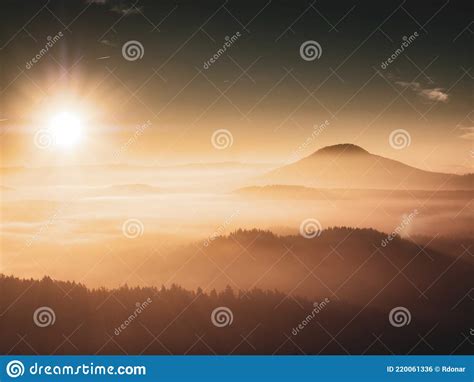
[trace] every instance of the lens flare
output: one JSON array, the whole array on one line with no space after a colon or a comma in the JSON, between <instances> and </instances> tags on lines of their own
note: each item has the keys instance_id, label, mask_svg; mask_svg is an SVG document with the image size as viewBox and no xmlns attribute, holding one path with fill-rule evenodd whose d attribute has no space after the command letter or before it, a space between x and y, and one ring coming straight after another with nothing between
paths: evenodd
<instances>
[{"instance_id":1,"label":"lens flare","mask_svg":"<svg viewBox=\"0 0 474 382\"><path fill-rule=\"evenodd\" d=\"M81 121L78 115L74 113L68 111L64 111L57 114L51 119L50 124L50 130L54 140L54 142L57 146L66 148L71 147L79 143L82 137L82 128Z\"/></svg>"}]
</instances>

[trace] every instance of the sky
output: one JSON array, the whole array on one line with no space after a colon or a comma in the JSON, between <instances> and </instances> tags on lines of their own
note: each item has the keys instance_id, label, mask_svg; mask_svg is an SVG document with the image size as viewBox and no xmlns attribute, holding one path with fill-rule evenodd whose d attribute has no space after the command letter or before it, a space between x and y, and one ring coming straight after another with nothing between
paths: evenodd
<instances>
[{"instance_id":1,"label":"sky","mask_svg":"<svg viewBox=\"0 0 474 382\"><path fill-rule=\"evenodd\" d=\"M324 146L341 143L354 143L372 152L421 168L436 171L463 173L472 172L472 140L474 133L472 109L472 4L467 1L390 1L361 3L357 1L204 1L113 1L109 0L33 1L3 1L0 25L0 166L26 166L115 163L153 165L226 161L284 163L297 152L301 158ZM83 126L81 143L67 150L39 147L36 134L64 110L73 111ZM401 130L407 142L402 148L394 146L390 139L392 132ZM216 132L224 131L225 147L216 148L212 138ZM318 57L303 49L306 43L317 47Z\"/></svg>"}]
</instances>

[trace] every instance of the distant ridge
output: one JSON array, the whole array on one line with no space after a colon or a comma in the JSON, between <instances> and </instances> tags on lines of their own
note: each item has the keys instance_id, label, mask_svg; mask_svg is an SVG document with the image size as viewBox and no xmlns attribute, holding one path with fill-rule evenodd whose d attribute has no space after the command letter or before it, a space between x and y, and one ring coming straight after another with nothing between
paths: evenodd
<instances>
[{"instance_id":1,"label":"distant ridge","mask_svg":"<svg viewBox=\"0 0 474 382\"><path fill-rule=\"evenodd\" d=\"M271 171L258 180L258 185L292 185L316 188L367 189L412 190L474 190L474 174L460 175L426 171L405 164L401 162L373 154L355 144L345 143L321 148L312 154L296 162Z\"/></svg>"},{"instance_id":2,"label":"distant ridge","mask_svg":"<svg viewBox=\"0 0 474 382\"><path fill-rule=\"evenodd\" d=\"M158 194L163 192L163 189L145 184L119 184L105 187L98 187L92 189L88 192L89 196L126 196L154 194Z\"/></svg>"},{"instance_id":3,"label":"distant ridge","mask_svg":"<svg viewBox=\"0 0 474 382\"><path fill-rule=\"evenodd\" d=\"M327 146L320 149L313 153L312 155L331 154L340 154L344 153L351 154L370 154L368 151L359 146L353 144L345 143L343 144L338 144L330 146Z\"/></svg>"},{"instance_id":4,"label":"distant ridge","mask_svg":"<svg viewBox=\"0 0 474 382\"><path fill-rule=\"evenodd\" d=\"M416 198L423 200L430 200L435 194L437 200L459 200L470 201L473 196L472 190L443 190L434 192L431 190L412 190L358 189L354 188L348 189L310 188L305 186L285 185L268 185L264 186L255 186L245 187L235 190L234 193L238 195L259 199L292 200L343 200L358 200L367 199L365 200L388 198L394 198L412 200Z\"/></svg>"}]
</instances>

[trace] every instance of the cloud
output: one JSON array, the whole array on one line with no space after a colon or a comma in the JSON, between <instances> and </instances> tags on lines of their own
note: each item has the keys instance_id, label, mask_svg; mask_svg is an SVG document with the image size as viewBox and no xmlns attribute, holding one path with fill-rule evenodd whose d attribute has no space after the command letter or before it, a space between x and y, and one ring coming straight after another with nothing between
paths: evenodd
<instances>
[{"instance_id":1,"label":"cloud","mask_svg":"<svg viewBox=\"0 0 474 382\"><path fill-rule=\"evenodd\" d=\"M449 99L449 95L441 88L425 88L418 82L411 82L397 81L396 84L404 88L408 88L424 99L433 102L441 102L446 103Z\"/></svg>"},{"instance_id":2,"label":"cloud","mask_svg":"<svg viewBox=\"0 0 474 382\"><path fill-rule=\"evenodd\" d=\"M111 11L114 12L124 15L129 15L142 13L143 7L139 7L133 6L134 5L129 6L125 4L118 4L120 5L116 5L111 8Z\"/></svg>"},{"instance_id":3,"label":"cloud","mask_svg":"<svg viewBox=\"0 0 474 382\"><path fill-rule=\"evenodd\" d=\"M405 88L409 88L412 90L416 91L420 89L421 88L420 83L416 82L411 82L397 81L396 84L400 86Z\"/></svg>"},{"instance_id":4,"label":"cloud","mask_svg":"<svg viewBox=\"0 0 474 382\"><path fill-rule=\"evenodd\" d=\"M116 47L117 45L118 44L108 39L104 38L105 39L100 40L100 44L101 43L108 46L112 47Z\"/></svg>"},{"instance_id":5,"label":"cloud","mask_svg":"<svg viewBox=\"0 0 474 382\"><path fill-rule=\"evenodd\" d=\"M119 1L121 0L86 0L87 3L102 5L108 5L111 12L117 13L126 16L134 14L138 14L143 11L143 7L141 6L138 7L133 4L132 1L125 0Z\"/></svg>"},{"instance_id":6,"label":"cloud","mask_svg":"<svg viewBox=\"0 0 474 382\"><path fill-rule=\"evenodd\" d=\"M462 127L459 129L465 132L458 137L460 138L468 140L474 140L474 127Z\"/></svg>"},{"instance_id":7,"label":"cloud","mask_svg":"<svg viewBox=\"0 0 474 382\"><path fill-rule=\"evenodd\" d=\"M447 103L448 99L448 94L443 91L443 89L439 88L434 88L432 89L425 89L421 91L420 95L432 101L441 102Z\"/></svg>"}]
</instances>

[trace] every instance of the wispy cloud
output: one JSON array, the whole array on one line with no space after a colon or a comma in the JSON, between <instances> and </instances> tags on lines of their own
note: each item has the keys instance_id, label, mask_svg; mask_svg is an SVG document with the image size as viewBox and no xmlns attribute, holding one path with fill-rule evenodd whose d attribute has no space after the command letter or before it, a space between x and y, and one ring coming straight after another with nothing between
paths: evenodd
<instances>
[{"instance_id":1,"label":"wispy cloud","mask_svg":"<svg viewBox=\"0 0 474 382\"><path fill-rule=\"evenodd\" d=\"M458 137L460 138L468 140L474 140L474 127L460 127L460 130L464 132Z\"/></svg>"},{"instance_id":2,"label":"wispy cloud","mask_svg":"<svg viewBox=\"0 0 474 382\"><path fill-rule=\"evenodd\" d=\"M443 89L439 88L434 88L432 89L425 89L421 91L420 95L432 101L441 102L447 103L448 99L448 94L443 91Z\"/></svg>"},{"instance_id":3,"label":"wispy cloud","mask_svg":"<svg viewBox=\"0 0 474 382\"><path fill-rule=\"evenodd\" d=\"M115 47L117 46L117 42L116 44L115 42L105 38L101 40L100 39L100 43L101 43L108 46Z\"/></svg>"},{"instance_id":4,"label":"wispy cloud","mask_svg":"<svg viewBox=\"0 0 474 382\"><path fill-rule=\"evenodd\" d=\"M436 88L425 88L418 82L411 82L397 81L396 84L401 87L408 88L424 99L433 102L441 102L445 103L449 101L449 96L443 89L438 87Z\"/></svg>"},{"instance_id":5,"label":"wispy cloud","mask_svg":"<svg viewBox=\"0 0 474 382\"><path fill-rule=\"evenodd\" d=\"M140 6L138 7L134 5L132 1L124 0L86 0L87 3L91 3L101 5L108 5L110 11L123 15L127 16L129 15L142 13L144 7Z\"/></svg>"},{"instance_id":6,"label":"wispy cloud","mask_svg":"<svg viewBox=\"0 0 474 382\"><path fill-rule=\"evenodd\" d=\"M111 11L114 12L118 13L122 15L129 15L142 13L143 9L143 7L137 7L132 5L128 5L124 3L123 3L116 5L111 8Z\"/></svg>"}]
</instances>

